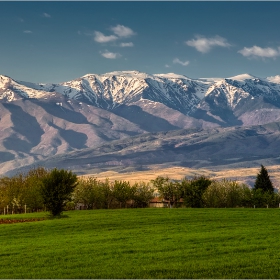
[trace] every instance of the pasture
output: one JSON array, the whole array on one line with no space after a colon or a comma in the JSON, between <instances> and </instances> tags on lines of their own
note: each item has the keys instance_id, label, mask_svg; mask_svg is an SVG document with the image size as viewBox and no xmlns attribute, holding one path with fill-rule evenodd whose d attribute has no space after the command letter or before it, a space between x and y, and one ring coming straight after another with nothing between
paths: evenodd
<instances>
[{"instance_id":1,"label":"pasture","mask_svg":"<svg viewBox=\"0 0 280 280\"><path fill-rule=\"evenodd\" d=\"M94 210L74 211L64 212L64 218L9 224L0 224L0 274L2 279L9 278L84 278L184 278L280 278L280 243L279 239L280 231L280 209L193 209L184 208L176 209L149 209ZM47 213L33 213L20 215L0 216L0 219L26 219L47 217Z\"/></svg>"}]
</instances>

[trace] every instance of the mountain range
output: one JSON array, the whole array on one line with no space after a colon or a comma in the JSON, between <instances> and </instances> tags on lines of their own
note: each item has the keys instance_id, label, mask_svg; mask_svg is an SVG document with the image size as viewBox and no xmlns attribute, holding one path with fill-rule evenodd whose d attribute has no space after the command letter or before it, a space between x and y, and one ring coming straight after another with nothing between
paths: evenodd
<instances>
[{"instance_id":1,"label":"mountain range","mask_svg":"<svg viewBox=\"0 0 280 280\"><path fill-rule=\"evenodd\" d=\"M261 78L246 74L225 78L208 78L194 79L172 73L152 75L136 71L118 71L101 75L89 74L74 80L58 84L44 84L18 81L6 76L0 76L0 174L11 174L34 165L67 167L79 173L116 168L120 170L146 168L153 164L182 165L201 167L206 166L216 166L228 164L251 166L266 161L278 163L277 144L279 134L280 110L280 76Z\"/></svg>"}]
</instances>

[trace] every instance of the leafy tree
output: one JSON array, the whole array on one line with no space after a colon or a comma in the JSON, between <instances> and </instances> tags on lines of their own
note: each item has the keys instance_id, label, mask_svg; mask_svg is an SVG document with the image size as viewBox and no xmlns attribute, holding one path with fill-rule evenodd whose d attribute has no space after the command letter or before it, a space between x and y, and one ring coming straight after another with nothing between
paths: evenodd
<instances>
[{"instance_id":1,"label":"leafy tree","mask_svg":"<svg viewBox=\"0 0 280 280\"><path fill-rule=\"evenodd\" d=\"M20 173L12 177L6 177L0 178L0 204L1 210L5 207L9 207L9 212L20 213L24 211L26 206L33 211L44 208L42 197L40 191L43 177L49 172L42 167L30 169L27 173Z\"/></svg>"},{"instance_id":2,"label":"leafy tree","mask_svg":"<svg viewBox=\"0 0 280 280\"><path fill-rule=\"evenodd\" d=\"M199 177L196 177L191 180L189 180L185 179L181 181L181 183L183 194L184 204L188 207L199 208L203 207L203 194L204 192L211 183L212 181L209 179L203 176Z\"/></svg>"},{"instance_id":3,"label":"leafy tree","mask_svg":"<svg viewBox=\"0 0 280 280\"><path fill-rule=\"evenodd\" d=\"M252 204L256 207L260 208L269 207L278 207L279 205L280 200L279 199L279 194L277 194L273 192L267 191L263 191L263 190L259 188L257 189L253 189L252 192Z\"/></svg>"},{"instance_id":4,"label":"leafy tree","mask_svg":"<svg viewBox=\"0 0 280 280\"><path fill-rule=\"evenodd\" d=\"M256 182L255 180L254 188L255 190L260 189L264 191L264 192L268 192L273 193L274 189L272 183L270 179L266 168L262 165L261 164L261 169L259 173L257 175Z\"/></svg>"},{"instance_id":5,"label":"leafy tree","mask_svg":"<svg viewBox=\"0 0 280 280\"><path fill-rule=\"evenodd\" d=\"M253 207L254 203L253 205L253 190L245 184L242 184L241 187L242 191L241 192L241 206L244 207Z\"/></svg>"},{"instance_id":6,"label":"leafy tree","mask_svg":"<svg viewBox=\"0 0 280 280\"><path fill-rule=\"evenodd\" d=\"M71 198L71 194L72 194L77 184L77 176L70 171L67 171L63 169L59 170L55 168L47 175L43 179L43 184L41 190L41 192L45 206L50 211L53 216L59 216L62 212L65 205Z\"/></svg>"},{"instance_id":7,"label":"leafy tree","mask_svg":"<svg viewBox=\"0 0 280 280\"><path fill-rule=\"evenodd\" d=\"M224 207L239 207L244 206L243 203L250 204L251 195L250 194L250 189L245 184L241 184L235 181L232 181L224 179L220 181L213 181L204 193L203 196L204 202L206 207L217 207L215 208Z\"/></svg>"},{"instance_id":8,"label":"leafy tree","mask_svg":"<svg viewBox=\"0 0 280 280\"><path fill-rule=\"evenodd\" d=\"M73 193L73 195L75 203L79 203L83 204L86 209L93 209L95 205L97 198L97 190L98 182L96 178L92 177L87 177L89 178L81 178L78 180L78 184Z\"/></svg>"},{"instance_id":9,"label":"leafy tree","mask_svg":"<svg viewBox=\"0 0 280 280\"><path fill-rule=\"evenodd\" d=\"M143 208L149 206L149 202L153 197L154 199L154 189L147 184L143 182L139 182L141 183L136 183L131 187L135 190L133 191L134 195L133 198L135 207L139 207Z\"/></svg>"},{"instance_id":10,"label":"leafy tree","mask_svg":"<svg viewBox=\"0 0 280 280\"><path fill-rule=\"evenodd\" d=\"M215 208L226 207L226 189L222 186L221 182L217 181L213 181L209 187L206 190L203 195L203 200L206 207Z\"/></svg>"},{"instance_id":11,"label":"leafy tree","mask_svg":"<svg viewBox=\"0 0 280 280\"><path fill-rule=\"evenodd\" d=\"M175 182L171 181L168 177L163 177L159 176L154 180L152 180L153 186L157 189L159 193L164 199L168 201L168 205L170 209L172 207L174 206L176 207L178 202L182 196L182 188L180 183Z\"/></svg>"},{"instance_id":12,"label":"leafy tree","mask_svg":"<svg viewBox=\"0 0 280 280\"><path fill-rule=\"evenodd\" d=\"M112 205L114 201L114 196L113 185L109 180L107 177L106 180L104 182L100 182L101 192L103 199L105 207L105 208L109 209Z\"/></svg>"},{"instance_id":13,"label":"leafy tree","mask_svg":"<svg viewBox=\"0 0 280 280\"><path fill-rule=\"evenodd\" d=\"M0 205L6 207L8 206L9 212L9 213L16 212L21 212L23 208L24 203L23 200L23 191L25 179L23 175L19 174L15 176L10 178L9 177L5 177L1 179L1 183L2 203L5 205Z\"/></svg>"},{"instance_id":14,"label":"leafy tree","mask_svg":"<svg viewBox=\"0 0 280 280\"><path fill-rule=\"evenodd\" d=\"M23 194L22 195L24 204L33 211L35 211L39 209L43 209L44 207L43 199L41 193L42 181L45 176L49 173L49 171L42 167L37 167L39 168L34 168L28 171L29 172L25 175L25 179L24 184L22 187Z\"/></svg>"},{"instance_id":15,"label":"leafy tree","mask_svg":"<svg viewBox=\"0 0 280 280\"><path fill-rule=\"evenodd\" d=\"M114 187L113 192L114 198L119 202L120 206L120 208L124 205L126 208L128 200L131 200L133 196L133 190L131 187L129 182L125 181L117 181L117 179L114 183Z\"/></svg>"}]
</instances>

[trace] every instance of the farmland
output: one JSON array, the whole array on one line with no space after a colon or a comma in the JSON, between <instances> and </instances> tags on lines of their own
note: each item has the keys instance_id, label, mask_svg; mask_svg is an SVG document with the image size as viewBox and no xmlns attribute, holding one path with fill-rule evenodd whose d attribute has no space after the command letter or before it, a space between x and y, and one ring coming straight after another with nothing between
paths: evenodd
<instances>
[{"instance_id":1,"label":"farmland","mask_svg":"<svg viewBox=\"0 0 280 280\"><path fill-rule=\"evenodd\" d=\"M125 278L256 278L279 278L280 274L279 232L279 209L190 209L186 208L174 209L148 209L95 210L71 211L64 212L64 218L43 220L30 222L9 224L0 224L0 237L1 255L0 272L1 278ZM47 217L47 212L16 215L1 215L1 219L30 219Z\"/></svg>"}]
</instances>

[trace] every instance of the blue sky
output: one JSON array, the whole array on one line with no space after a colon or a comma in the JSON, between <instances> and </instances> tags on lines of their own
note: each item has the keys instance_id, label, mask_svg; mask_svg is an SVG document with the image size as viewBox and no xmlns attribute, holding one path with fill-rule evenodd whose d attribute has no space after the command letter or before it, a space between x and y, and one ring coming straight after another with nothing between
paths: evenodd
<instances>
[{"instance_id":1,"label":"blue sky","mask_svg":"<svg viewBox=\"0 0 280 280\"><path fill-rule=\"evenodd\" d=\"M261 77L280 75L280 15L280 2L136 2L0 2L0 74L7 75L15 79L34 82L64 82L91 73L100 74L117 70L137 70L152 74L173 72L193 78L208 77L228 77L243 73L248 73Z\"/></svg>"}]
</instances>

